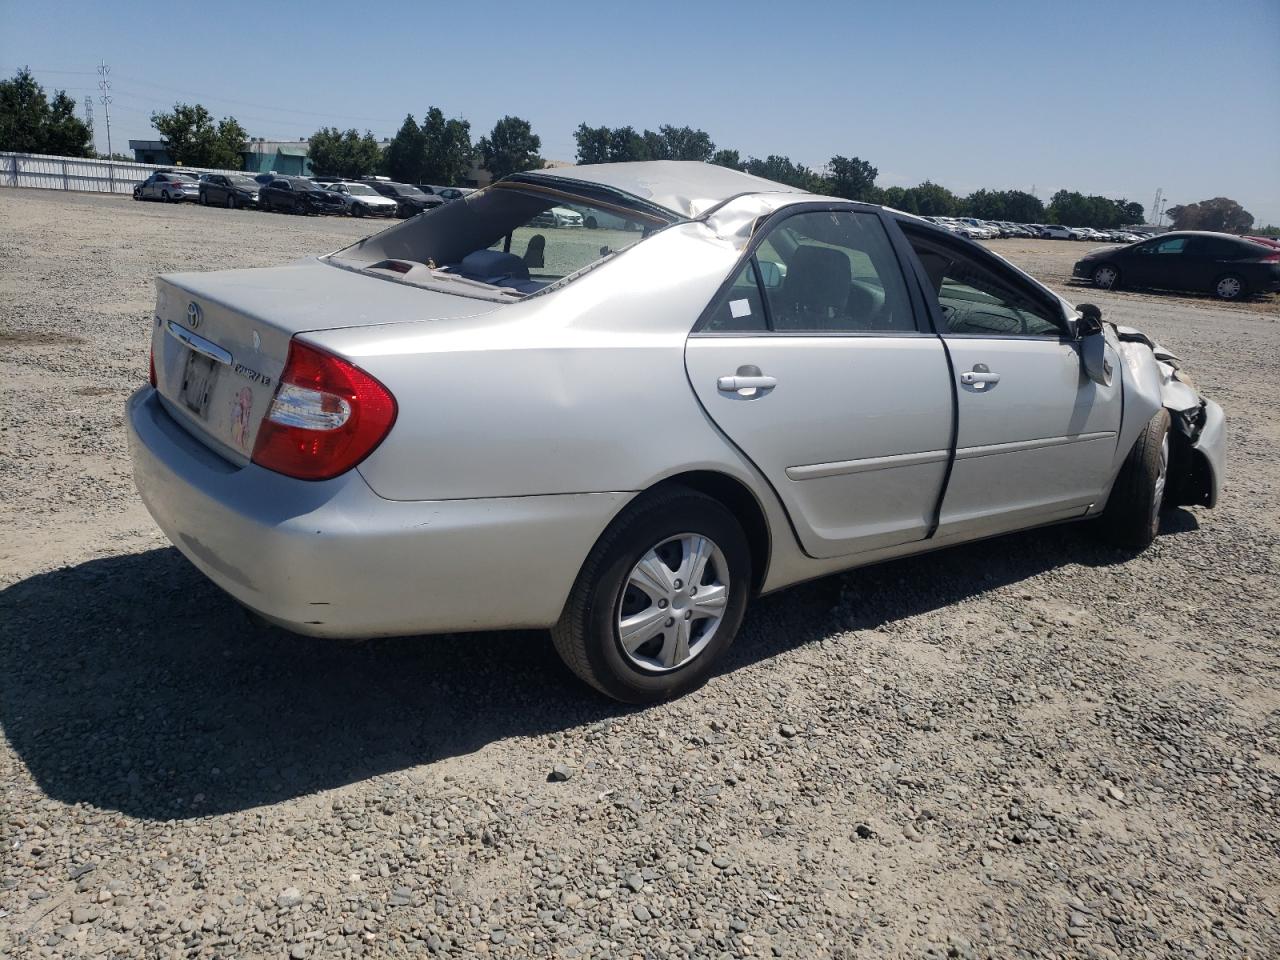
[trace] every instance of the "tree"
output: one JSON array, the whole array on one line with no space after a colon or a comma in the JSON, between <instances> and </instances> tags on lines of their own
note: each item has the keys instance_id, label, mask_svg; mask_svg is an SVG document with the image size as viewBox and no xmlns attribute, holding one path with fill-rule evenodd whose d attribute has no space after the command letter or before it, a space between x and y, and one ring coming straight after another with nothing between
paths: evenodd
<instances>
[{"instance_id":1,"label":"tree","mask_svg":"<svg viewBox=\"0 0 1280 960\"><path fill-rule=\"evenodd\" d=\"M939 185L927 180L906 192L906 209L921 216L953 216L957 214L960 205L959 200L951 191Z\"/></svg>"},{"instance_id":2,"label":"tree","mask_svg":"<svg viewBox=\"0 0 1280 960\"><path fill-rule=\"evenodd\" d=\"M399 130L391 140L383 155L383 169L392 180L408 183L421 182L420 177L423 165L425 146L425 139L421 129L412 114L408 114Z\"/></svg>"},{"instance_id":3,"label":"tree","mask_svg":"<svg viewBox=\"0 0 1280 960\"><path fill-rule=\"evenodd\" d=\"M885 206L911 213L915 212L909 205L911 198L907 189L899 186L891 186L880 191L878 202Z\"/></svg>"},{"instance_id":4,"label":"tree","mask_svg":"<svg viewBox=\"0 0 1280 960\"><path fill-rule=\"evenodd\" d=\"M1019 190L992 191L983 189L970 194L962 203L961 207L967 215L987 220L1010 221L1019 223L1040 222L1045 215L1044 204L1034 195Z\"/></svg>"},{"instance_id":5,"label":"tree","mask_svg":"<svg viewBox=\"0 0 1280 960\"><path fill-rule=\"evenodd\" d=\"M50 103L43 89L34 79L28 68L23 67L11 80L0 81L0 149L16 152L49 154L63 156L88 157L93 155L92 129L87 123L75 116L76 102L63 91L56 91Z\"/></svg>"},{"instance_id":6,"label":"tree","mask_svg":"<svg viewBox=\"0 0 1280 960\"><path fill-rule=\"evenodd\" d=\"M354 127L343 132L335 128L322 128L314 133L308 140L308 153L313 169L318 173L355 179L374 173L380 166L382 153L376 138L368 130L362 137Z\"/></svg>"},{"instance_id":7,"label":"tree","mask_svg":"<svg viewBox=\"0 0 1280 960\"><path fill-rule=\"evenodd\" d=\"M243 162L242 153L247 136L245 129L231 116L215 124L209 111L200 104L191 105L176 103L171 113L154 112L150 117L152 126L159 132L169 155L176 164L227 169L241 169Z\"/></svg>"},{"instance_id":8,"label":"tree","mask_svg":"<svg viewBox=\"0 0 1280 960\"><path fill-rule=\"evenodd\" d=\"M481 139L477 145L484 167L494 179L500 179L518 171L541 168L545 163L538 153L541 147L541 139L532 132L529 122L517 117L505 116L495 124L489 136Z\"/></svg>"},{"instance_id":9,"label":"tree","mask_svg":"<svg viewBox=\"0 0 1280 960\"><path fill-rule=\"evenodd\" d=\"M792 161L788 156L770 155L762 160L754 157L749 157L744 166L747 173L812 192L825 192L826 183L821 175L807 167Z\"/></svg>"},{"instance_id":10,"label":"tree","mask_svg":"<svg viewBox=\"0 0 1280 960\"><path fill-rule=\"evenodd\" d=\"M681 160L707 162L713 155L715 146L709 135L705 131L686 126L676 127L669 125L661 125L656 135L647 130L644 135L646 142L650 147L648 159Z\"/></svg>"},{"instance_id":11,"label":"tree","mask_svg":"<svg viewBox=\"0 0 1280 960\"><path fill-rule=\"evenodd\" d=\"M453 185L463 182L470 170L475 152L471 142L469 121L459 119L446 119L440 109L432 106L424 117L420 129L424 144L424 154L420 182L444 185Z\"/></svg>"},{"instance_id":12,"label":"tree","mask_svg":"<svg viewBox=\"0 0 1280 960\"><path fill-rule=\"evenodd\" d=\"M1187 205L1180 205L1169 208L1168 213L1175 229L1193 229L1237 233L1242 233L1250 229L1254 222L1254 217L1237 202L1225 197L1219 197Z\"/></svg>"},{"instance_id":13,"label":"tree","mask_svg":"<svg viewBox=\"0 0 1280 960\"><path fill-rule=\"evenodd\" d=\"M610 132L607 127L590 127L584 122L579 125L574 134L577 145L576 159L579 164L596 164L608 162Z\"/></svg>"},{"instance_id":14,"label":"tree","mask_svg":"<svg viewBox=\"0 0 1280 960\"><path fill-rule=\"evenodd\" d=\"M646 130L639 134L632 126L614 128L589 126L582 122L574 133L578 145L577 158L579 164L655 160L689 160L705 162L712 160L715 147L708 133L700 129L662 125L657 132ZM736 162L737 154L732 152Z\"/></svg>"},{"instance_id":15,"label":"tree","mask_svg":"<svg viewBox=\"0 0 1280 960\"><path fill-rule=\"evenodd\" d=\"M737 170L744 170L744 165L740 158L739 151L730 149L719 149L711 156L710 163L721 166Z\"/></svg>"},{"instance_id":16,"label":"tree","mask_svg":"<svg viewBox=\"0 0 1280 960\"><path fill-rule=\"evenodd\" d=\"M872 195L878 170L868 162L857 158L846 158L842 156L835 156L829 161L827 178L829 185L828 192L835 196L851 200L873 200Z\"/></svg>"}]
</instances>

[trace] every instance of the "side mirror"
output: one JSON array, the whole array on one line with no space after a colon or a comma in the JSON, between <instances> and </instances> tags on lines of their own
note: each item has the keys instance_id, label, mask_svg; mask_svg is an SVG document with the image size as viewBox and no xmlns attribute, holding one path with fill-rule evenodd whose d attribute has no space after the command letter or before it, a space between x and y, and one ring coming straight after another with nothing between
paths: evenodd
<instances>
[{"instance_id":1,"label":"side mirror","mask_svg":"<svg viewBox=\"0 0 1280 960\"><path fill-rule=\"evenodd\" d=\"M1114 370L1106 355L1107 340L1103 333L1102 315L1100 309L1092 304L1081 304L1076 307L1080 315L1075 324L1075 334L1081 345L1081 360L1084 373L1094 382L1103 386L1110 386L1113 381Z\"/></svg>"},{"instance_id":2,"label":"side mirror","mask_svg":"<svg viewBox=\"0 0 1280 960\"><path fill-rule=\"evenodd\" d=\"M1077 305L1077 310L1080 316L1076 324L1076 335L1079 340L1102 332L1102 311L1095 305L1086 303Z\"/></svg>"}]
</instances>

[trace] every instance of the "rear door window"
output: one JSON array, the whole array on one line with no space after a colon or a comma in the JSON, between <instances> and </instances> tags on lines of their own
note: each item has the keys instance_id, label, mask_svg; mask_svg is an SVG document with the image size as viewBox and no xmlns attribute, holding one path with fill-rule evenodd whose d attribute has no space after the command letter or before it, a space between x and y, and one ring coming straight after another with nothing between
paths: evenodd
<instances>
[{"instance_id":1,"label":"rear door window","mask_svg":"<svg viewBox=\"0 0 1280 960\"><path fill-rule=\"evenodd\" d=\"M758 280L755 259L751 258L738 273L730 287L722 295L705 320L702 329L708 332L761 333L767 331L768 325Z\"/></svg>"},{"instance_id":2,"label":"rear door window","mask_svg":"<svg viewBox=\"0 0 1280 960\"><path fill-rule=\"evenodd\" d=\"M772 329L777 333L902 333L916 331L915 322L901 269L884 226L876 214L841 210L803 212L788 217L773 227L757 248L759 280L765 292Z\"/></svg>"}]
</instances>

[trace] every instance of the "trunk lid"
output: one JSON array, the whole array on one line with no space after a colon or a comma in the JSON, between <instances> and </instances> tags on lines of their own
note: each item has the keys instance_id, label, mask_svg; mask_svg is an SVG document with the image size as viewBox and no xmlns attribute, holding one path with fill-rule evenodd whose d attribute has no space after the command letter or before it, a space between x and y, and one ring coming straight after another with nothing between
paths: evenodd
<instances>
[{"instance_id":1,"label":"trunk lid","mask_svg":"<svg viewBox=\"0 0 1280 960\"><path fill-rule=\"evenodd\" d=\"M290 266L212 272L167 274L158 278L152 341L158 391L165 408L191 434L220 455L241 467L249 462L260 423L269 408L294 335L307 332L395 323L466 318L492 312L499 304L401 284L347 270L314 258Z\"/></svg>"}]
</instances>

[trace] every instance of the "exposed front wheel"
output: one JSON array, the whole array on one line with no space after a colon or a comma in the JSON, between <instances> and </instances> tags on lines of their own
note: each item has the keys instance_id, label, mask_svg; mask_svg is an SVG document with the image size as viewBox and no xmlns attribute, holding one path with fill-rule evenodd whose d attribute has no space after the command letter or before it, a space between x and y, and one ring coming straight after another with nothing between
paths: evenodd
<instances>
[{"instance_id":1,"label":"exposed front wheel","mask_svg":"<svg viewBox=\"0 0 1280 960\"><path fill-rule=\"evenodd\" d=\"M236 209L237 203L235 196L229 193L226 200L226 207L229 209Z\"/></svg>"},{"instance_id":2,"label":"exposed front wheel","mask_svg":"<svg viewBox=\"0 0 1280 960\"><path fill-rule=\"evenodd\" d=\"M1101 265L1095 269L1092 277L1094 285L1102 289L1114 289L1118 287L1120 275L1118 269L1110 265Z\"/></svg>"},{"instance_id":3,"label":"exposed front wheel","mask_svg":"<svg viewBox=\"0 0 1280 960\"><path fill-rule=\"evenodd\" d=\"M171 201L170 195L166 189L162 193L162 200L167 203Z\"/></svg>"},{"instance_id":4,"label":"exposed front wheel","mask_svg":"<svg viewBox=\"0 0 1280 960\"><path fill-rule=\"evenodd\" d=\"M1148 422L1134 444L1124 462L1115 481L1105 512L1098 521L1105 537L1118 545L1134 549L1144 549L1152 543L1157 533L1167 485L1170 456L1170 419L1168 411L1162 408Z\"/></svg>"},{"instance_id":5,"label":"exposed front wheel","mask_svg":"<svg viewBox=\"0 0 1280 960\"><path fill-rule=\"evenodd\" d=\"M614 699L632 703L654 702L678 696L702 683L710 675L719 656L730 646L742 621L751 584L751 556L745 534L733 514L715 499L685 488L677 487L641 498L614 521L590 553L576 581L560 620L552 630L554 644L567 665L582 679Z\"/></svg>"},{"instance_id":6,"label":"exposed front wheel","mask_svg":"<svg viewBox=\"0 0 1280 960\"><path fill-rule=\"evenodd\" d=\"M1214 295L1219 299L1231 301L1242 299L1247 289L1242 279L1235 275L1229 274L1221 277L1215 282Z\"/></svg>"}]
</instances>

